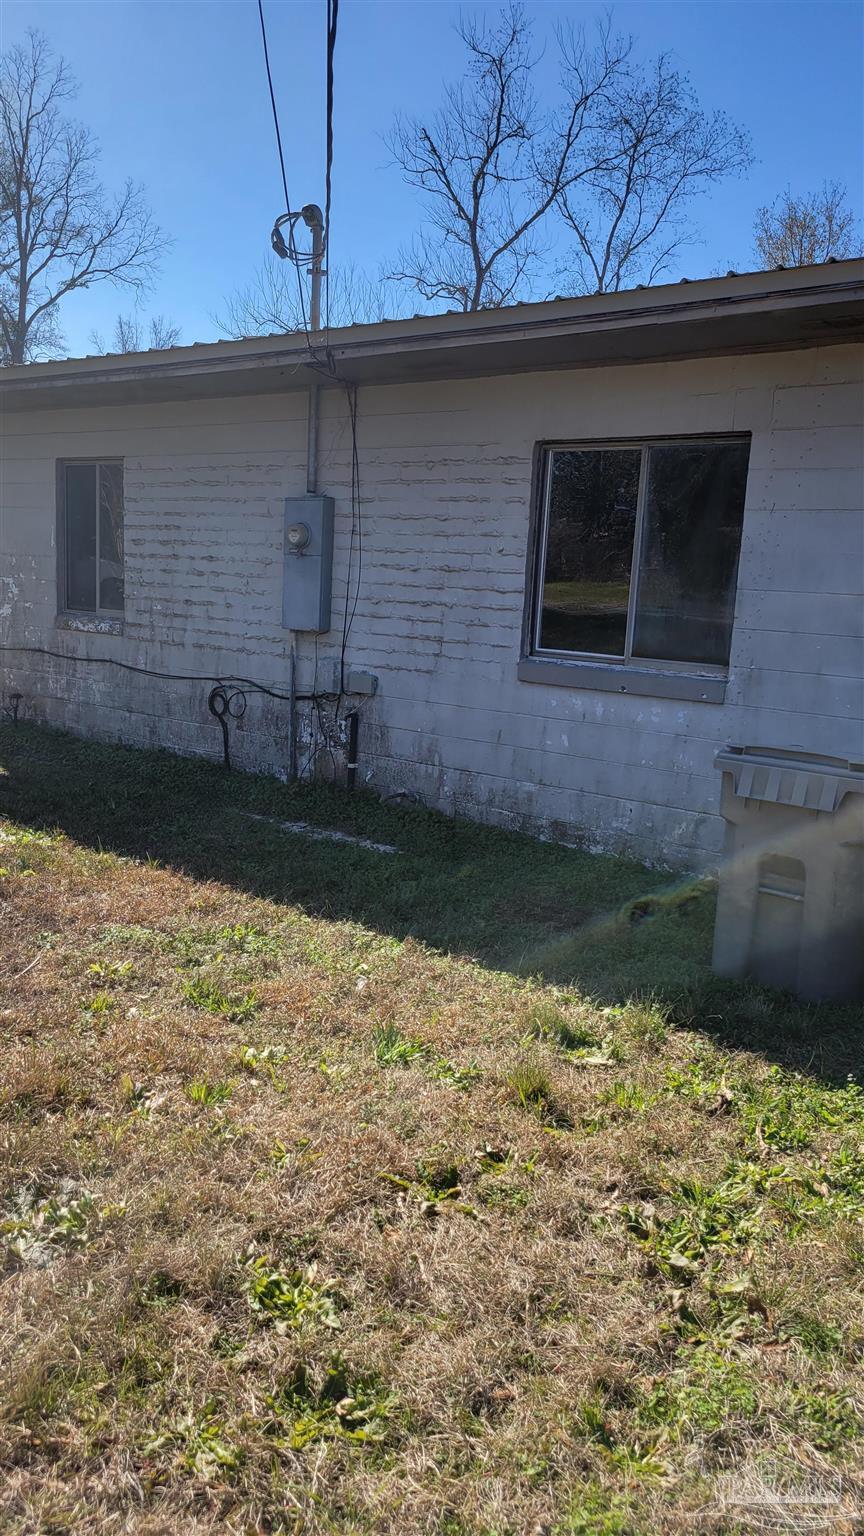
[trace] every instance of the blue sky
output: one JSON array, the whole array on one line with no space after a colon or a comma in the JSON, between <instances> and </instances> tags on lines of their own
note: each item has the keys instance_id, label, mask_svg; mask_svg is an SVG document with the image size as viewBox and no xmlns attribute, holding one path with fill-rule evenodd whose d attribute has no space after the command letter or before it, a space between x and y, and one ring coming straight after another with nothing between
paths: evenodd
<instances>
[{"instance_id":1,"label":"blue sky","mask_svg":"<svg viewBox=\"0 0 864 1536\"><path fill-rule=\"evenodd\" d=\"M36 25L67 60L81 86L75 111L102 142L102 177L109 188L129 177L144 183L158 221L174 241L145 309L164 313L181 327L184 342L213 339L220 301L269 257L269 233L282 200L255 0L48 0L4 0L1 26L4 47ZM614 6L615 26L632 34L643 57L670 50L706 108L722 107L750 130L757 161L746 178L717 187L692 207L703 242L684 251L673 276L752 266L752 225L755 209L789 184L796 192L817 188L826 177L844 182L860 217L864 179L864 11L857 0L638 2ZM439 102L443 82L461 73L462 45L452 29L460 8L437 0L342 0L337 61L332 260L375 271L420 222L419 194L404 185L382 142L396 112L430 112ZM264 0L292 201L323 201L324 109L324 0ZM69 352L87 352L92 328L109 332L118 307L129 308L129 299L104 286L70 298L61 312ZM539 41L552 42L555 22L568 18L591 25L604 8L591 4L528 4ZM554 86L553 49L549 47L539 67L539 83Z\"/></svg>"}]
</instances>

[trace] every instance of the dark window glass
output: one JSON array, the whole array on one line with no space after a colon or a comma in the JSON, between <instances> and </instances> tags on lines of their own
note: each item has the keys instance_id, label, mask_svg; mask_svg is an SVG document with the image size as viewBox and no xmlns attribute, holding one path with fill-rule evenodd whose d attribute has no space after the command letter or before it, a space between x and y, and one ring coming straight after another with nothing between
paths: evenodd
<instances>
[{"instance_id":1,"label":"dark window glass","mask_svg":"<svg viewBox=\"0 0 864 1536\"><path fill-rule=\"evenodd\" d=\"M66 465L64 479L65 607L70 610L92 612L123 610L123 488L122 465L114 463L81 463Z\"/></svg>"},{"instance_id":2,"label":"dark window glass","mask_svg":"<svg viewBox=\"0 0 864 1536\"><path fill-rule=\"evenodd\" d=\"M117 464L102 464L100 468L100 527L99 568L99 604L102 609L123 610L123 524L122 467Z\"/></svg>"},{"instance_id":3,"label":"dark window glass","mask_svg":"<svg viewBox=\"0 0 864 1536\"><path fill-rule=\"evenodd\" d=\"M742 443L693 443L649 448L638 592L632 654L644 658L724 665L728 662L749 452L748 444Z\"/></svg>"},{"instance_id":4,"label":"dark window glass","mask_svg":"<svg viewBox=\"0 0 864 1536\"><path fill-rule=\"evenodd\" d=\"M551 456L547 535L539 634L540 648L548 650L596 653L613 656L624 656L641 453L630 448L555 451Z\"/></svg>"},{"instance_id":5,"label":"dark window glass","mask_svg":"<svg viewBox=\"0 0 864 1536\"><path fill-rule=\"evenodd\" d=\"M65 475L65 516L66 604L68 609L93 611L96 607L96 510L97 466L93 464L67 465Z\"/></svg>"}]
</instances>

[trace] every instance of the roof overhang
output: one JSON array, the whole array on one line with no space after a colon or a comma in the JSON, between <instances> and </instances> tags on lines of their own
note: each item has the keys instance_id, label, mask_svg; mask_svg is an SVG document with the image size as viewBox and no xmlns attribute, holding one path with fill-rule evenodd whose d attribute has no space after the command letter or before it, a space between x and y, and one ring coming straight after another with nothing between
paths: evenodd
<instances>
[{"instance_id":1,"label":"roof overhang","mask_svg":"<svg viewBox=\"0 0 864 1536\"><path fill-rule=\"evenodd\" d=\"M159 352L68 360L0 369L0 406L5 410L164 401L296 390L314 383L391 383L646 362L840 344L864 339L864 259L777 272L752 274L464 314L437 315L344 328L314 337L311 352L304 336L291 335L198 345Z\"/></svg>"}]
</instances>

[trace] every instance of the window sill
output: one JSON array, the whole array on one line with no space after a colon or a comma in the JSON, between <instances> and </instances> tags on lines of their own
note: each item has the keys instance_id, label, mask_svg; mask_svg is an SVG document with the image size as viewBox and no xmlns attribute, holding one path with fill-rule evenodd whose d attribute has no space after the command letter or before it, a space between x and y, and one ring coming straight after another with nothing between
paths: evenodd
<instances>
[{"instance_id":1,"label":"window sill","mask_svg":"<svg viewBox=\"0 0 864 1536\"><path fill-rule=\"evenodd\" d=\"M106 615L67 612L58 614L55 620L55 627L66 631L114 635L122 635L124 631L124 621L122 617L113 617Z\"/></svg>"},{"instance_id":2,"label":"window sill","mask_svg":"<svg viewBox=\"0 0 864 1536\"><path fill-rule=\"evenodd\" d=\"M706 675L690 671L663 670L659 668L591 661L571 661L536 657L525 657L518 663L517 676L520 681L555 686L679 700L712 703L724 703L727 682L726 674Z\"/></svg>"}]
</instances>

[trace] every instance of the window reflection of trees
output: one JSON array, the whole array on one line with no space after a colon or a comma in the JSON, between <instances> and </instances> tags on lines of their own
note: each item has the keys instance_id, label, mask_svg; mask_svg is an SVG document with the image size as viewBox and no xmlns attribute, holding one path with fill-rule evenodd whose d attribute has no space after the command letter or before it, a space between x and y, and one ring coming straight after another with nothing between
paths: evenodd
<instances>
[{"instance_id":1,"label":"window reflection of trees","mask_svg":"<svg viewBox=\"0 0 864 1536\"><path fill-rule=\"evenodd\" d=\"M635 448L568 449L553 451L551 457L539 640L541 648L618 657L628 656L724 665L728 660L749 451L747 442L696 441ZM627 636L634 546L639 543L639 563L632 636ZM637 530L640 476L644 474L642 528Z\"/></svg>"},{"instance_id":2,"label":"window reflection of trees","mask_svg":"<svg viewBox=\"0 0 864 1536\"><path fill-rule=\"evenodd\" d=\"M641 451L637 450L592 450L555 453L553 462L546 572L547 581L588 580L592 581L629 580L635 525Z\"/></svg>"}]
</instances>

